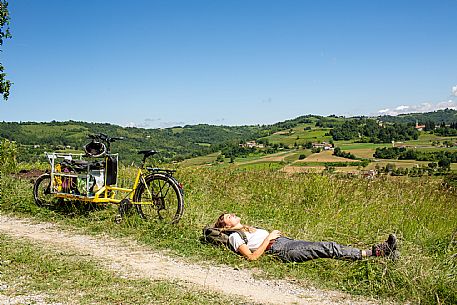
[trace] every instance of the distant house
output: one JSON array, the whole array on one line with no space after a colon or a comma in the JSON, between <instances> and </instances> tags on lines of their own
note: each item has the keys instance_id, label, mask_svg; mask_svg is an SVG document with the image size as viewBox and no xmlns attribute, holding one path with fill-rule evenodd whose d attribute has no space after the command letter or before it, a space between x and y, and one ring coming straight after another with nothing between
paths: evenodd
<instances>
[{"instance_id":1,"label":"distant house","mask_svg":"<svg viewBox=\"0 0 457 305\"><path fill-rule=\"evenodd\" d=\"M312 147L315 148L320 148L324 150L331 150L333 149L333 145L325 142L321 142L323 143L312 143Z\"/></svg>"},{"instance_id":2,"label":"distant house","mask_svg":"<svg viewBox=\"0 0 457 305\"><path fill-rule=\"evenodd\" d=\"M362 176L366 178L373 178L379 173L375 170L364 170L362 171L361 172Z\"/></svg>"},{"instance_id":3,"label":"distant house","mask_svg":"<svg viewBox=\"0 0 457 305\"><path fill-rule=\"evenodd\" d=\"M419 125L417 121L416 122L415 129L417 129L419 131L423 131L425 129L425 125Z\"/></svg>"},{"instance_id":4,"label":"distant house","mask_svg":"<svg viewBox=\"0 0 457 305\"><path fill-rule=\"evenodd\" d=\"M259 144L255 141L247 141L246 143L238 144L242 147L255 148L264 148L264 145L263 144Z\"/></svg>"}]
</instances>

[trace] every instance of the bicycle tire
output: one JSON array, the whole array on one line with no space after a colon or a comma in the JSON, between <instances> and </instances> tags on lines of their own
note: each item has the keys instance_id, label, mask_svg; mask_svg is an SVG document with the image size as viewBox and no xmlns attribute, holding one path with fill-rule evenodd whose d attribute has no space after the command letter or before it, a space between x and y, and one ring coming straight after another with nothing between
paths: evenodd
<instances>
[{"instance_id":1,"label":"bicycle tire","mask_svg":"<svg viewBox=\"0 0 457 305\"><path fill-rule=\"evenodd\" d=\"M34 184L33 192L34 196L34 200L37 206L44 207L53 205L56 199L52 193L51 195L51 189L50 191L51 183L51 175L49 174L43 174L37 178Z\"/></svg>"},{"instance_id":2,"label":"bicycle tire","mask_svg":"<svg viewBox=\"0 0 457 305\"><path fill-rule=\"evenodd\" d=\"M147 176L144 180L144 182L139 185L135 191L133 200L137 211L141 218L148 220L158 216L159 219L174 224L178 222L182 216L184 209L184 200L182 190L174 179L164 174L157 173ZM141 204L135 204L135 202L144 202Z\"/></svg>"}]
</instances>

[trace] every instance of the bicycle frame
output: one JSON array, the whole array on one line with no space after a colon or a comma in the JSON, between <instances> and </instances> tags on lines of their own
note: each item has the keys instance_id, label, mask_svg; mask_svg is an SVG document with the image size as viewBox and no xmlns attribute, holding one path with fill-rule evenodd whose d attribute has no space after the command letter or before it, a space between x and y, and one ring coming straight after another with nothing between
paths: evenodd
<instances>
[{"instance_id":1,"label":"bicycle frame","mask_svg":"<svg viewBox=\"0 0 457 305\"><path fill-rule=\"evenodd\" d=\"M138 170L135 178L134 183L132 188L118 187L116 186L106 185L101 188L95 193L93 198L89 201L97 203L113 203L118 204L123 199L115 199L114 197L115 193L114 192L118 191L123 193L127 193L128 199L133 200L134 193L139 184L142 182L144 183L144 176L142 168L138 168ZM141 204L141 202L137 202L134 204ZM113 193L110 195L111 190Z\"/></svg>"},{"instance_id":2,"label":"bicycle frame","mask_svg":"<svg viewBox=\"0 0 457 305\"><path fill-rule=\"evenodd\" d=\"M173 170L168 170L157 168L146 168L146 172L144 172L144 160L138 169L135 178L132 188L123 187L119 187L116 185L107 185L105 184L99 189L91 195L88 194L84 195L56 191L56 177L60 177L62 179L77 179L83 177L86 181L86 190L89 190L89 168L86 174L82 174L59 172L56 169L56 164L55 159L62 158L66 160L71 160L75 157L79 160L83 160L83 154L64 154L56 153L48 154L46 153L51 164L51 184L50 188L52 193L58 198L77 200L96 203L108 203L119 204L123 199L127 198L132 201L135 191L141 183L145 184L145 177L151 173L157 173L162 174L175 180L172 174ZM120 199L115 198L116 192L125 193L124 198ZM151 204L151 202L135 202L135 204ZM146 187L148 194L152 197L151 191ZM117 154L110 154L110 156L115 156L117 159Z\"/></svg>"},{"instance_id":3,"label":"bicycle frame","mask_svg":"<svg viewBox=\"0 0 457 305\"><path fill-rule=\"evenodd\" d=\"M51 166L51 171L38 177L34 184L33 191L35 203L41 207L50 207L57 203L66 203L61 200L54 200L54 198L102 204L118 204L121 217L133 205L142 219L150 219L154 217L176 223L181 218L184 208L184 190L182 184L172 175L176 170L145 166L147 158L155 155L158 151L152 150L141 150L137 153L143 155L141 165L137 167L137 171L131 187L118 186L118 154L110 154L110 143L124 138L110 137L104 134L88 135L93 141L84 146L85 154L46 153ZM106 146L101 144L98 140L105 142Z\"/></svg>"}]
</instances>

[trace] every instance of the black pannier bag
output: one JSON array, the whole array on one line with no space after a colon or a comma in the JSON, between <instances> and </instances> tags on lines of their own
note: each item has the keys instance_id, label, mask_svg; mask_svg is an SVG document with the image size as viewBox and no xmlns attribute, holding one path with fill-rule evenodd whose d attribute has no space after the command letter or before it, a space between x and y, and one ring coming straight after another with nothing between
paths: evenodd
<instances>
[{"instance_id":1,"label":"black pannier bag","mask_svg":"<svg viewBox=\"0 0 457 305\"><path fill-rule=\"evenodd\" d=\"M117 176L118 166L117 159L111 156L107 156L106 161L106 185L115 185L117 182Z\"/></svg>"}]
</instances>

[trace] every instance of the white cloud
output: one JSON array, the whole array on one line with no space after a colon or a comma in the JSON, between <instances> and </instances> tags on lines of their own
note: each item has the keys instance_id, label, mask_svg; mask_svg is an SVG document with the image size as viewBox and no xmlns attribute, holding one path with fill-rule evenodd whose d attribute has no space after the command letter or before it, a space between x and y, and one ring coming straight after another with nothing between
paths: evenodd
<instances>
[{"instance_id":1,"label":"white cloud","mask_svg":"<svg viewBox=\"0 0 457 305\"><path fill-rule=\"evenodd\" d=\"M396 107L392 109L388 108L386 109L382 109L378 111L378 115L396 115L410 113L432 112L433 111L445 109L447 108L457 110L457 99L454 97L457 97L457 85L452 87L452 94L449 100L440 102L434 103L425 102L417 105L401 105Z\"/></svg>"},{"instance_id":2,"label":"white cloud","mask_svg":"<svg viewBox=\"0 0 457 305\"><path fill-rule=\"evenodd\" d=\"M158 118L148 118L141 122L129 122L123 125L125 127L129 127L146 128L165 128L177 126L183 126L187 123L179 121L162 121L162 119Z\"/></svg>"},{"instance_id":3,"label":"white cloud","mask_svg":"<svg viewBox=\"0 0 457 305\"><path fill-rule=\"evenodd\" d=\"M401 105L401 106L396 107L395 110L400 111L406 110L410 108L410 106Z\"/></svg>"},{"instance_id":4,"label":"white cloud","mask_svg":"<svg viewBox=\"0 0 457 305\"><path fill-rule=\"evenodd\" d=\"M457 101L450 99L448 101L444 101L434 104L426 102L416 105L410 105L408 106L404 105L398 106L392 109L386 108L388 109L382 109L378 111L378 115L396 115L409 113L413 113L432 112L434 111L448 108L457 110Z\"/></svg>"}]
</instances>

